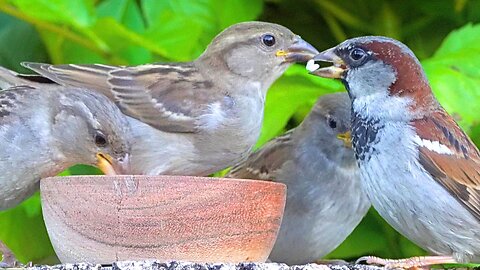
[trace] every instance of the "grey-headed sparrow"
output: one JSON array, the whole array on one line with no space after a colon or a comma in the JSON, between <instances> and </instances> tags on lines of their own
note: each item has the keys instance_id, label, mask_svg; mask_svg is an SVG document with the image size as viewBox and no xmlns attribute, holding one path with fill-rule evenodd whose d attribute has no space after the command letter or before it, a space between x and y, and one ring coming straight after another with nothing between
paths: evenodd
<instances>
[{"instance_id":1,"label":"grey-headed sparrow","mask_svg":"<svg viewBox=\"0 0 480 270\"><path fill-rule=\"evenodd\" d=\"M33 194L37 189L41 178L55 175L71 166L79 163L96 165L106 174L129 174L129 156L131 148L131 133L128 120L110 100L101 94L72 87L55 86L41 87L22 85L22 80L13 72L0 67L0 81L16 81L17 85L0 91L0 210L12 207L16 205Z\"/></svg>"},{"instance_id":2,"label":"grey-headed sparrow","mask_svg":"<svg viewBox=\"0 0 480 270\"><path fill-rule=\"evenodd\" d=\"M350 123L350 101L345 92L321 96L310 113L298 127L270 141L259 150L251 154L247 160L232 169L227 177L270 180L287 184L287 201L280 231L269 259L289 264L305 264L313 262L323 257L342 243L358 224L369 209L370 204L360 185L359 172L351 145L349 133Z\"/></svg>"}]
</instances>

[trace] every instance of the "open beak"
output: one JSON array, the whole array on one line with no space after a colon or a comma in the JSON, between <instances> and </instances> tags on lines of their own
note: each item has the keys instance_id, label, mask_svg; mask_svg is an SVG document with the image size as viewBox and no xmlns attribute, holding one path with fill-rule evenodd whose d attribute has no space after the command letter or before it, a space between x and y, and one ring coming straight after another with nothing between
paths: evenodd
<instances>
[{"instance_id":1,"label":"open beak","mask_svg":"<svg viewBox=\"0 0 480 270\"><path fill-rule=\"evenodd\" d=\"M116 175L127 174L130 170L130 165L128 153L120 160L113 159L110 155L103 153L100 152L96 154L97 162L97 167L106 175Z\"/></svg>"},{"instance_id":2,"label":"open beak","mask_svg":"<svg viewBox=\"0 0 480 270\"><path fill-rule=\"evenodd\" d=\"M315 61L330 62L334 65L327 67L321 68L319 67L315 70L309 70L311 74L322 77L328 78L332 78L341 79L344 75L347 68L346 67L344 61L340 57L335 54L335 48L331 48L316 55L311 61ZM310 67L314 63L309 63Z\"/></svg>"},{"instance_id":3,"label":"open beak","mask_svg":"<svg viewBox=\"0 0 480 270\"><path fill-rule=\"evenodd\" d=\"M337 137L337 139L341 140L346 148L352 148L351 133L350 131L346 131L348 132L338 134Z\"/></svg>"},{"instance_id":4,"label":"open beak","mask_svg":"<svg viewBox=\"0 0 480 270\"><path fill-rule=\"evenodd\" d=\"M318 54L318 50L317 50L311 45L302 39L298 35L295 39L294 43L285 50L280 50L276 52L276 56L285 58L285 62L289 63L298 62L306 62L313 58L314 56Z\"/></svg>"}]
</instances>

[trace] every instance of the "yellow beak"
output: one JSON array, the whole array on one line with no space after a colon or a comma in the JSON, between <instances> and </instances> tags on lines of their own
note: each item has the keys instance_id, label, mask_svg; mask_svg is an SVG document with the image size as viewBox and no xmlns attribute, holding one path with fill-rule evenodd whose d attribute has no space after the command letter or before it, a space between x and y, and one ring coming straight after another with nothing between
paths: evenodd
<instances>
[{"instance_id":1,"label":"yellow beak","mask_svg":"<svg viewBox=\"0 0 480 270\"><path fill-rule=\"evenodd\" d=\"M110 155L99 152L99 153L96 154L97 162L97 167L106 175L117 175L117 173L114 168L113 165L113 159Z\"/></svg>"},{"instance_id":2,"label":"yellow beak","mask_svg":"<svg viewBox=\"0 0 480 270\"><path fill-rule=\"evenodd\" d=\"M284 50L278 50L275 55L279 57L282 56L286 56L289 54Z\"/></svg>"},{"instance_id":3,"label":"yellow beak","mask_svg":"<svg viewBox=\"0 0 480 270\"><path fill-rule=\"evenodd\" d=\"M312 58L319 53L313 46L302 39L298 35L293 42L288 48L276 51L275 55L278 57L283 57L287 63L301 62L306 62Z\"/></svg>"},{"instance_id":4,"label":"yellow beak","mask_svg":"<svg viewBox=\"0 0 480 270\"><path fill-rule=\"evenodd\" d=\"M352 148L351 133L350 131L346 131L348 132L338 134L336 138L344 142L344 147L348 148Z\"/></svg>"},{"instance_id":5,"label":"yellow beak","mask_svg":"<svg viewBox=\"0 0 480 270\"><path fill-rule=\"evenodd\" d=\"M331 62L333 65L328 67L320 68L309 73L321 77L339 79L343 78L344 74L345 74L346 68L344 61L340 57L335 54L335 48L331 48L316 55L313 59L315 61Z\"/></svg>"}]
</instances>

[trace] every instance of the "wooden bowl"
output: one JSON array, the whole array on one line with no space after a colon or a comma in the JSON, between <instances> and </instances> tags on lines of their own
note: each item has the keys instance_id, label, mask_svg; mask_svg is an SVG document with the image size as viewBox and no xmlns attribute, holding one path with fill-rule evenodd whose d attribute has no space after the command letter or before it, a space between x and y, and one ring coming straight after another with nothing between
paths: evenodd
<instances>
[{"instance_id":1,"label":"wooden bowl","mask_svg":"<svg viewBox=\"0 0 480 270\"><path fill-rule=\"evenodd\" d=\"M274 244L280 226L284 208L286 188L283 184L261 181L199 177L175 176L72 176L47 178L41 181L41 194L43 214L49 236L55 250L62 263L86 262L106 264L121 260L139 260L148 259L171 260L183 260L197 262L235 262L248 261L265 262Z\"/></svg>"}]
</instances>

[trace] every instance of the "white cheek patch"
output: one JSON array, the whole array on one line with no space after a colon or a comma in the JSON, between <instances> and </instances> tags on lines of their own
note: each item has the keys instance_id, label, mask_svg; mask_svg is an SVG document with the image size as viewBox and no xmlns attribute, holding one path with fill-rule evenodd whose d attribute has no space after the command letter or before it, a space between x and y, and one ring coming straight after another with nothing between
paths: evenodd
<instances>
[{"instance_id":1,"label":"white cheek patch","mask_svg":"<svg viewBox=\"0 0 480 270\"><path fill-rule=\"evenodd\" d=\"M439 154L453 155L454 153L446 146L438 141L432 141L425 139L420 138L418 135L414 137L415 144L416 142L419 146L424 147L431 151L435 152Z\"/></svg>"},{"instance_id":2,"label":"white cheek patch","mask_svg":"<svg viewBox=\"0 0 480 270\"><path fill-rule=\"evenodd\" d=\"M312 72L318 69L319 69L320 65L315 63L314 59L310 59L307 63L306 65L306 69L310 72Z\"/></svg>"}]
</instances>

